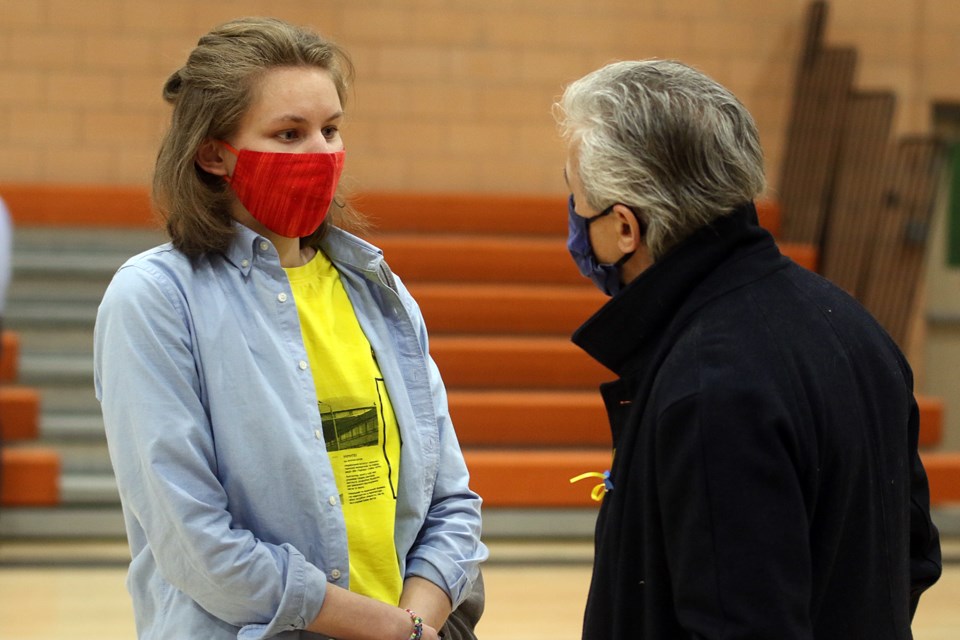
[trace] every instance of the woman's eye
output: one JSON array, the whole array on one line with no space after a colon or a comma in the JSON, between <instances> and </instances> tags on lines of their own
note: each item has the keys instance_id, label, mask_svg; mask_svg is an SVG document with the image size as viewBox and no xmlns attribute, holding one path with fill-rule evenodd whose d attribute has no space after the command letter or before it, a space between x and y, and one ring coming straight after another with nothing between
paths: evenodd
<instances>
[{"instance_id":1,"label":"woman's eye","mask_svg":"<svg viewBox=\"0 0 960 640\"><path fill-rule=\"evenodd\" d=\"M296 140L299 136L297 130L285 130L287 131L279 132L278 137L282 140L287 141L291 141Z\"/></svg>"},{"instance_id":2,"label":"woman's eye","mask_svg":"<svg viewBox=\"0 0 960 640\"><path fill-rule=\"evenodd\" d=\"M323 128L322 132L325 138L330 139L335 138L339 132L339 128L335 126L329 126Z\"/></svg>"}]
</instances>

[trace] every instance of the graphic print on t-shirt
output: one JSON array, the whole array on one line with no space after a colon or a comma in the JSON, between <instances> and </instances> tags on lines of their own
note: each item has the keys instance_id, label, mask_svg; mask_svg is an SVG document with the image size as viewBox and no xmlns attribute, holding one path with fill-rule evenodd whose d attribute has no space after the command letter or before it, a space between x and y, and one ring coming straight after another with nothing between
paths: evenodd
<instances>
[{"instance_id":1,"label":"graphic print on t-shirt","mask_svg":"<svg viewBox=\"0 0 960 640\"><path fill-rule=\"evenodd\" d=\"M321 400L319 404L325 442L328 453L343 476L339 486L346 492L340 496L344 504L353 505L371 501L387 495L392 499L396 499L396 485L386 448L388 434L383 417L382 400L384 396L383 379L375 379L378 403L356 406L357 402L351 404L349 399L338 399L335 404L328 404Z\"/></svg>"},{"instance_id":2,"label":"graphic print on t-shirt","mask_svg":"<svg viewBox=\"0 0 960 640\"><path fill-rule=\"evenodd\" d=\"M328 452L375 446L379 443L379 424L377 406L361 407L339 410L324 407L324 402L319 402L325 440Z\"/></svg>"}]
</instances>

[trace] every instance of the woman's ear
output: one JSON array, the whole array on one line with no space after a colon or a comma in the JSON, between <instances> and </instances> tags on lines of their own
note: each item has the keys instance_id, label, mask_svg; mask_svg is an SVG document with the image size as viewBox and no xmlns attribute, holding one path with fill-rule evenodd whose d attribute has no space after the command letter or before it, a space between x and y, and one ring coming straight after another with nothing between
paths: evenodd
<instances>
[{"instance_id":1,"label":"woman's ear","mask_svg":"<svg viewBox=\"0 0 960 640\"><path fill-rule=\"evenodd\" d=\"M195 158L196 164L205 171L213 175L222 176L227 176L230 172L225 159L226 154L228 153L222 144L208 137L200 146L197 151Z\"/></svg>"},{"instance_id":2,"label":"woman's ear","mask_svg":"<svg viewBox=\"0 0 960 640\"><path fill-rule=\"evenodd\" d=\"M613 215L616 216L616 221L618 225L618 247L620 251L626 254L635 252L645 245L645 239L646 223L640 219L639 215L625 205L618 204L613 207Z\"/></svg>"}]
</instances>

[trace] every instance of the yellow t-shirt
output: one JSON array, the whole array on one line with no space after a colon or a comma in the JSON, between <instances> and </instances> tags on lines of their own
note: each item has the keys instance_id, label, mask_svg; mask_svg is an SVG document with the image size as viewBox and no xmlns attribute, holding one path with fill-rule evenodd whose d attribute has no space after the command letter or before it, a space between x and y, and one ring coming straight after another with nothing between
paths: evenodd
<instances>
[{"instance_id":1,"label":"yellow t-shirt","mask_svg":"<svg viewBox=\"0 0 960 640\"><path fill-rule=\"evenodd\" d=\"M347 528L350 590L395 605L399 602L402 585L394 538L400 454L400 432L375 355L360 325L335 267L321 251L305 266L286 269L298 311L303 338L313 372L327 450L335 473Z\"/></svg>"}]
</instances>

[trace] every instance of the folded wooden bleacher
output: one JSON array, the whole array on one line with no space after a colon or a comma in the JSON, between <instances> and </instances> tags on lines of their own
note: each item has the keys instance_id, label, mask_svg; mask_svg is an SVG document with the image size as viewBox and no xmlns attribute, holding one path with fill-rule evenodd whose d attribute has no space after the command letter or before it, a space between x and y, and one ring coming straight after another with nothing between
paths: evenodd
<instances>
[{"instance_id":1,"label":"folded wooden bleacher","mask_svg":"<svg viewBox=\"0 0 960 640\"><path fill-rule=\"evenodd\" d=\"M817 270L860 300L909 356L917 349L923 323L923 270L934 210L939 196L945 157L945 144L930 135L895 136L891 128L897 99L889 90L864 91L854 86L857 52L848 48L827 46L825 36L829 4L823 0L809 3L802 48L798 62L791 121L785 144L785 155L776 202L783 216L782 240L812 245L817 255ZM960 453L936 450L942 441L943 400L921 396L923 458L930 477L933 503L946 504L960 501Z\"/></svg>"}]
</instances>

